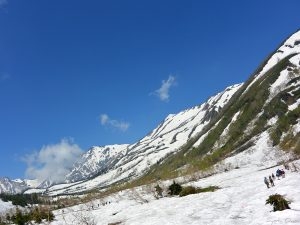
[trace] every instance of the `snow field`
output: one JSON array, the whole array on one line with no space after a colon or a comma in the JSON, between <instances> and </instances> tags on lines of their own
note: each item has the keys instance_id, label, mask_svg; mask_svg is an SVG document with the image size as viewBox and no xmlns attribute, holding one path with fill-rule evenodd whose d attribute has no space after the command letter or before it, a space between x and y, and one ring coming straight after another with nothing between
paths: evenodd
<instances>
[{"instance_id":1,"label":"snow field","mask_svg":"<svg viewBox=\"0 0 300 225\"><path fill-rule=\"evenodd\" d=\"M14 207L11 202L3 202L0 198L0 215L4 213L10 209L14 208Z\"/></svg>"},{"instance_id":2,"label":"snow field","mask_svg":"<svg viewBox=\"0 0 300 225\"><path fill-rule=\"evenodd\" d=\"M249 225L276 224L300 224L300 172L296 172L286 171L286 177L279 180L275 180L275 187L267 188L263 181L263 178L270 175L275 172L277 168L283 168L282 166L265 169L252 165L251 167L233 170L202 179L198 181L187 184L199 187L206 187L212 185L218 186L222 188L214 192L201 193L182 197L165 197L157 200L152 197L150 193L144 193L140 198L147 199L149 203L144 203L135 198L130 197L130 191L124 191L101 201L111 201L111 204L97 206L97 201L94 202L95 210L88 211L85 209L75 214L81 213L88 217L93 218L97 225L105 225L118 222L125 225L184 225L188 224L215 225L240 225L245 224ZM265 205L266 199L271 195L276 193L283 195L291 201L291 209L273 213L271 205ZM61 210L55 212L57 221L50 223L56 225L76 224L76 220L72 211L80 210L80 206L76 206L65 210L65 214L61 215ZM300 160L295 163L300 167Z\"/></svg>"}]
</instances>

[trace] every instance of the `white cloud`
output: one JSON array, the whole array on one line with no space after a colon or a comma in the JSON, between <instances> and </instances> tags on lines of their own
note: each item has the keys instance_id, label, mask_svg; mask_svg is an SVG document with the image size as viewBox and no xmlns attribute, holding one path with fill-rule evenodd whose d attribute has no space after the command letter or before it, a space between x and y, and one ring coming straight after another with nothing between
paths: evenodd
<instances>
[{"instance_id":1,"label":"white cloud","mask_svg":"<svg viewBox=\"0 0 300 225\"><path fill-rule=\"evenodd\" d=\"M171 75L169 76L167 81L163 80L162 83L161 87L154 92L155 95L159 97L161 101L169 101L170 95L169 96L169 91L171 87L176 85L176 80L174 76Z\"/></svg>"},{"instance_id":2,"label":"white cloud","mask_svg":"<svg viewBox=\"0 0 300 225\"><path fill-rule=\"evenodd\" d=\"M0 0L0 8L6 5L7 5L8 1L7 3L7 0Z\"/></svg>"},{"instance_id":3,"label":"white cloud","mask_svg":"<svg viewBox=\"0 0 300 225\"><path fill-rule=\"evenodd\" d=\"M110 119L108 115L106 114L102 114L101 113L100 118L101 125L105 126L109 126L113 128L115 128L119 130L124 132L127 131L130 125L130 123L116 120Z\"/></svg>"},{"instance_id":4,"label":"white cloud","mask_svg":"<svg viewBox=\"0 0 300 225\"><path fill-rule=\"evenodd\" d=\"M60 143L49 145L43 146L40 150L26 156L22 159L27 163L26 176L31 179L36 179L41 182L49 178L50 179L55 182L59 182L64 180L65 176L69 173L71 168L73 164L79 157L83 152L78 145L74 144L71 140L67 139L62 139Z\"/></svg>"},{"instance_id":5,"label":"white cloud","mask_svg":"<svg viewBox=\"0 0 300 225\"><path fill-rule=\"evenodd\" d=\"M102 125L105 125L109 120L109 119L108 115L104 114L103 114L101 115L100 116L100 120Z\"/></svg>"}]
</instances>

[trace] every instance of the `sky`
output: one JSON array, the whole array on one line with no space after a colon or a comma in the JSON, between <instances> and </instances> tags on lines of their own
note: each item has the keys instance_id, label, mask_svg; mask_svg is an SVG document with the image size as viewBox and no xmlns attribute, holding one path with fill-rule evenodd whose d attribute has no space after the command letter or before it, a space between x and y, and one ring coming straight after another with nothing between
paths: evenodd
<instances>
[{"instance_id":1,"label":"sky","mask_svg":"<svg viewBox=\"0 0 300 225\"><path fill-rule=\"evenodd\" d=\"M0 177L21 178L37 178L56 172L58 167L62 166L59 173L64 173L80 155L92 146L101 146L111 144L131 144L142 138L155 128L166 116L200 104L228 86L246 81L258 66L284 39L300 28L299 0L291 0L287 3L277 0L228 1L216 0L192 1L164 0L88 0L47 0L43 1L23 0L0 0Z\"/></svg>"}]
</instances>

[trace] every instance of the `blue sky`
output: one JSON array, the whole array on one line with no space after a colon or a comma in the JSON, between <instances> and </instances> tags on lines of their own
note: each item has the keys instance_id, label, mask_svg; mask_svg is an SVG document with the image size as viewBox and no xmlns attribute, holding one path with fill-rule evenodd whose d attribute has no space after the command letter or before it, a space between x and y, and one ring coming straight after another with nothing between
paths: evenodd
<instances>
[{"instance_id":1,"label":"blue sky","mask_svg":"<svg viewBox=\"0 0 300 225\"><path fill-rule=\"evenodd\" d=\"M0 177L36 177L40 170L54 167L95 145L134 143L151 131L168 115L202 103L208 98L230 85L245 81L267 55L271 53L283 40L300 27L299 0L291 0L287 3L279 0L228 1L216 0L212 1L140 0L88 0L47 0L43 1L23 0L0 0Z\"/></svg>"}]
</instances>

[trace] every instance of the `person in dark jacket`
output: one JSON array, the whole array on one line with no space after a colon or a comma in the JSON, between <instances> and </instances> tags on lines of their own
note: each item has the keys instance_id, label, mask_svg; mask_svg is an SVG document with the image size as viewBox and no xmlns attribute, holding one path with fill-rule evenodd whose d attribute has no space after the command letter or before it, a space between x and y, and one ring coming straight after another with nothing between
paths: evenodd
<instances>
[{"instance_id":1,"label":"person in dark jacket","mask_svg":"<svg viewBox=\"0 0 300 225\"><path fill-rule=\"evenodd\" d=\"M276 175L276 176L279 181L279 177L281 176L281 171L278 169L277 168Z\"/></svg>"},{"instance_id":2,"label":"person in dark jacket","mask_svg":"<svg viewBox=\"0 0 300 225\"><path fill-rule=\"evenodd\" d=\"M272 172L272 176L273 182L275 180L275 176Z\"/></svg>"}]
</instances>

